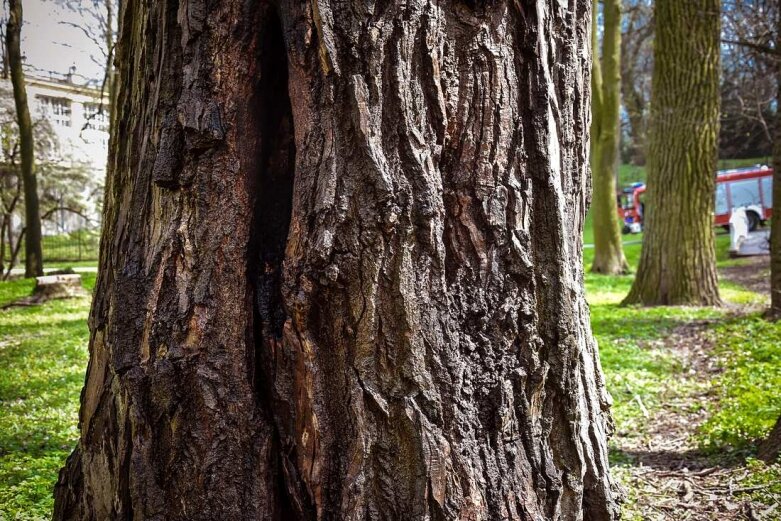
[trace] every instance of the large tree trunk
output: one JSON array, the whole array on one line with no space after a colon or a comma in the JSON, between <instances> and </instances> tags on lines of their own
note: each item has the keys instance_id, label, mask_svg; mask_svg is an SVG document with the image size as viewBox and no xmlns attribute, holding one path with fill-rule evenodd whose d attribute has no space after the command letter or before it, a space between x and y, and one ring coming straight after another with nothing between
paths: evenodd
<instances>
[{"instance_id":1,"label":"large tree trunk","mask_svg":"<svg viewBox=\"0 0 781 521\"><path fill-rule=\"evenodd\" d=\"M581 237L588 182L590 0L535 2L337 2L329 0L276 4L230 0L128 2L122 7L117 131L113 138L99 276L91 317L90 360L80 414L81 439L57 483L55 519L321 520L406 519L615 519L618 511L607 467L608 401L583 295Z\"/></svg>"},{"instance_id":2,"label":"large tree trunk","mask_svg":"<svg viewBox=\"0 0 781 521\"><path fill-rule=\"evenodd\" d=\"M657 0L655 7L655 35L653 85L651 109L650 140L643 248L637 276L625 302L649 305L685 304L698 305L714 305L720 303L715 260L713 221L715 177L719 123L720 0Z\"/></svg>"},{"instance_id":3,"label":"large tree trunk","mask_svg":"<svg viewBox=\"0 0 781 521\"><path fill-rule=\"evenodd\" d=\"M37 181L34 169L34 147L32 125L27 99L20 44L23 15L21 0L9 0L9 14L6 30L6 41L19 133L21 164L21 171L24 189L25 213L25 277L33 277L43 275L41 236L41 224L37 186Z\"/></svg>"},{"instance_id":4,"label":"large tree trunk","mask_svg":"<svg viewBox=\"0 0 781 521\"><path fill-rule=\"evenodd\" d=\"M603 47L601 63L597 53L598 31L597 16L593 17L592 32L592 45L594 52L592 82L592 121L591 162L593 177L593 200L592 209L595 253L591 270L596 273L609 274L619 274L628 272L628 265L625 259L617 210L616 181L620 135L620 103L621 81L620 58L621 24L621 0L604 0L604 16ZM597 8L597 0L594 0L594 12Z\"/></svg>"},{"instance_id":5,"label":"large tree trunk","mask_svg":"<svg viewBox=\"0 0 781 521\"><path fill-rule=\"evenodd\" d=\"M773 213L771 217L771 262L771 302L769 314L772 319L781 319L781 57L775 55L776 79L776 108L774 130L773 153L773 192L772 196L773 206ZM776 10L776 50L781 42L781 5Z\"/></svg>"}]
</instances>

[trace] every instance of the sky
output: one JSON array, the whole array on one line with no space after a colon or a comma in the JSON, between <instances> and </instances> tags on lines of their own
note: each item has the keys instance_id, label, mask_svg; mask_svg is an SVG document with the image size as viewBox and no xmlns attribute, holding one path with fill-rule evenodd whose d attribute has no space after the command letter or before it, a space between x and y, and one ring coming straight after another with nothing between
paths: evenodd
<instances>
[{"instance_id":1,"label":"sky","mask_svg":"<svg viewBox=\"0 0 781 521\"><path fill-rule=\"evenodd\" d=\"M34 67L37 75L48 75L49 71L65 75L71 66L75 66L77 76L74 81L81 83L89 79L101 79L103 75L103 68L93 61L92 57L99 62L103 61L103 55L100 48L87 37L79 28L68 25L69 23L87 27L91 24L95 25L96 20L89 16L83 16L63 6L63 0L25 0L23 4L22 51L26 58L26 64ZM3 22L7 17L7 13L3 13ZM93 27L92 30L97 33L100 29ZM91 0L81 2L91 5Z\"/></svg>"}]
</instances>

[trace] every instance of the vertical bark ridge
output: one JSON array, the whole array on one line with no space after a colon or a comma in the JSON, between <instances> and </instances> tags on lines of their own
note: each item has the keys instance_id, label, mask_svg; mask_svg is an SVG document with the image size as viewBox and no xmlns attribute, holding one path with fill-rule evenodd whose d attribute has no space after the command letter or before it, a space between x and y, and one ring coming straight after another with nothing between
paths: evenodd
<instances>
[{"instance_id":1,"label":"vertical bark ridge","mask_svg":"<svg viewBox=\"0 0 781 521\"><path fill-rule=\"evenodd\" d=\"M90 319L90 360L80 416L81 441L64 470L56 490L55 518L60 519L276 519L284 512L275 480L273 425L257 410L247 366L253 344L246 341L252 318L248 312L252 296L246 272L252 205L247 188L250 168L241 166L243 158L254 158L252 150L238 158L237 149L247 148L240 117L251 94L252 57L257 44L252 25L263 14L226 1L209 13L204 2L168 0L151 4L123 1L117 131L113 138L100 273ZM221 75L214 75L214 60L220 60Z\"/></svg>"},{"instance_id":2,"label":"vertical bark ridge","mask_svg":"<svg viewBox=\"0 0 781 521\"><path fill-rule=\"evenodd\" d=\"M121 116L112 175L98 291L92 314L91 361L82 403L82 438L58 485L58 519L124 517L140 519L616 519L618 514L607 462L608 401L583 296L581 235L588 191L589 55L590 2L335 2L260 4L223 0L208 9L201 0L166 1L151 6L133 2L123 6ZM144 79L131 80L130 70L143 71Z\"/></svg>"}]
</instances>

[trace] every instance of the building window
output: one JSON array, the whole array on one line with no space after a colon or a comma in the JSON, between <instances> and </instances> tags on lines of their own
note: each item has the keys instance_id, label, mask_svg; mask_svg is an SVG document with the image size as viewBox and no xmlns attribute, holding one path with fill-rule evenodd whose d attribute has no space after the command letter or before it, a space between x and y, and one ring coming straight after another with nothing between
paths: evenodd
<instances>
[{"instance_id":1,"label":"building window","mask_svg":"<svg viewBox=\"0 0 781 521\"><path fill-rule=\"evenodd\" d=\"M71 127L71 103L69 99L44 96L38 96L40 114L44 117L48 119L55 125L67 127Z\"/></svg>"},{"instance_id":2,"label":"building window","mask_svg":"<svg viewBox=\"0 0 781 521\"><path fill-rule=\"evenodd\" d=\"M97 130L103 132L109 132L108 111L108 106L103 106L101 111L101 105L97 103L84 103L84 115L86 123L85 129Z\"/></svg>"}]
</instances>

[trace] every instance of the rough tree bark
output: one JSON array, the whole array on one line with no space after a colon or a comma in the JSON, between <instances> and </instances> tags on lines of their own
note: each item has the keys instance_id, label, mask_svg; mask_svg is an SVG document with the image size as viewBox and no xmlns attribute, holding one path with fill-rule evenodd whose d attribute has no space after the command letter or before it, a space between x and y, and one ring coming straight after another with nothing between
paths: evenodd
<instances>
[{"instance_id":1,"label":"rough tree bark","mask_svg":"<svg viewBox=\"0 0 781 521\"><path fill-rule=\"evenodd\" d=\"M80 440L56 484L55 519L236 520L617 519L616 500L608 470L609 405L583 295L581 235L587 200L588 172L590 0L490 2L247 2L243 0L124 2L121 13L117 133L113 136L99 274L90 322L90 359L80 413Z\"/></svg>"},{"instance_id":2,"label":"rough tree bark","mask_svg":"<svg viewBox=\"0 0 781 521\"><path fill-rule=\"evenodd\" d=\"M655 31L654 64L648 158L648 176L645 212L645 232L641 257L637 275L625 303L640 303L646 305L688 304L693 305L716 305L720 303L715 262L713 223L715 177L719 123L720 0L658 0L655 4Z\"/></svg>"},{"instance_id":3,"label":"rough tree bark","mask_svg":"<svg viewBox=\"0 0 781 521\"><path fill-rule=\"evenodd\" d=\"M37 186L37 181L34 169L34 145L31 119L28 105L20 46L23 12L21 0L9 0L9 10L6 31L6 44L14 97L19 133L21 171L24 189L25 215L25 277L33 277L43 275L41 236L41 224Z\"/></svg>"},{"instance_id":4,"label":"rough tree bark","mask_svg":"<svg viewBox=\"0 0 781 521\"><path fill-rule=\"evenodd\" d=\"M766 53L771 59L775 59L776 77L776 109L774 129L773 152L773 214L771 218L771 278L770 282L771 292L771 303L768 315L774 319L781 319L781 104L781 55L777 54ZM781 49L781 5L776 9L775 32L776 43L775 50Z\"/></svg>"},{"instance_id":5,"label":"rough tree bark","mask_svg":"<svg viewBox=\"0 0 781 521\"><path fill-rule=\"evenodd\" d=\"M598 55L598 30L597 17L593 16L592 31L592 48L594 52L592 71L591 163L593 184L593 201L591 209L593 221L594 243L594 260L591 268L594 273L619 274L628 272L628 265L624 255L620 227L616 205L616 178L620 137L621 73L620 64L621 20L621 0L604 0L603 13L604 24L602 54L601 61ZM597 9L598 0L594 0L594 13Z\"/></svg>"}]
</instances>

